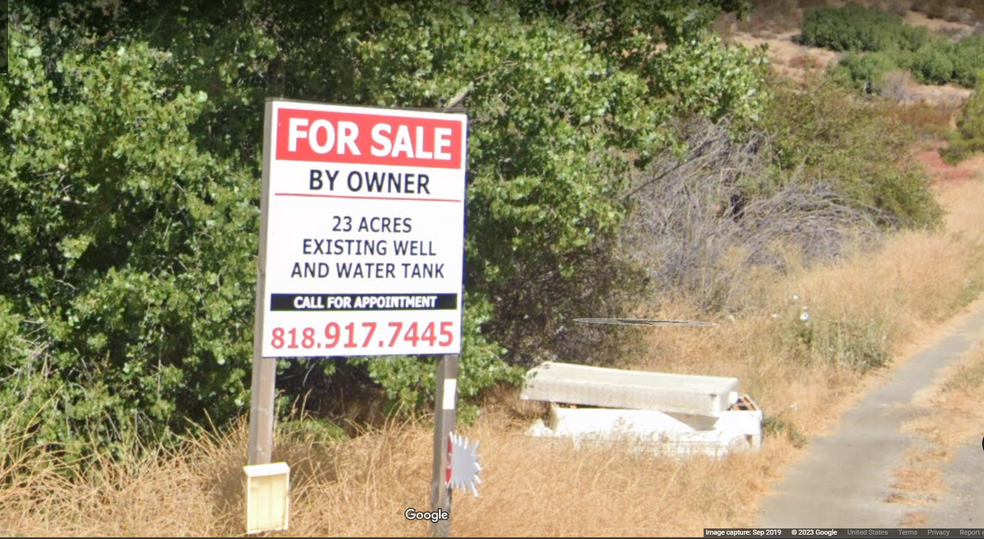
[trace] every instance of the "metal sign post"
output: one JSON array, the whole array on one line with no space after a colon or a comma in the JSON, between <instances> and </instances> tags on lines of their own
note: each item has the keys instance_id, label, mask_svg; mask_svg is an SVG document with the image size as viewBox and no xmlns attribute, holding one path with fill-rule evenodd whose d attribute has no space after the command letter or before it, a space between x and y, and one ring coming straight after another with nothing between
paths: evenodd
<instances>
[{"instance_id":1,"label":"metal sign post","mask_svg":"<svg viewBox=\"0 0 984 539\"><path fill-rule=\"evenodd\" d=\"M450 444L450 435L455 426L458 364L459 355L447 355L440 358L437 367L437 382L435 400L435 423L431 507L432 511L444 511L448 514L448 519L439 519L432 523L432 537L448 537L450 533L451 495L449 468L450 464L449 448Z\"/></svg>"}]
</instances>

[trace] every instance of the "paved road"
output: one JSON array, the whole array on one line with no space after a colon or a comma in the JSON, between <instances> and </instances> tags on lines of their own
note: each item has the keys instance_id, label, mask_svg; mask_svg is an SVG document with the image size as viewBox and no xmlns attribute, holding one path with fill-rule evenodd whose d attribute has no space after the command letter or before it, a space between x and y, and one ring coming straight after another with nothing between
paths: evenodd
<instances>
[{"instance_id":1,"label":"paved road","mask_svg":"<svg viewBox=\"0 0 984 539\"><path fill-rule=\"evenodd\" d=\"M773 486L775 493L764 500L758 524L764 527L894 527L900 524L905 513L915 508L886 502L894 490L889 486L893 481L892 471L903 464L903 456L912 443L913 436L900 433L901 424L926 413L910 405L914 394L932 384L942 368L957 359L984 335L984 303L979 301L940 340L896 367L882 385L866 394L855 407L842 416L838 430L829 435L811 438L808 456L790 467L785 478ZM950 492L936 506L925 510L930 526L947 527L973 524L984 525L984 456L980 437L974 437L957 455L944 474ZM980 434L984 436L984 424Z\"/></svg>"},{"instance_id":2,"label":"paved road","mask_svg":"<svg viewBox=\"0 0 984 539\"><path fill-rule=\"evenodd\" d=\"M940 527L984 527L984 453L982 449L980 436L975 436L957 452L952 463L944 473L944 479L949 489L939 504L927 511L929 524ZM984 437L984 431L979 434Z\"/></svg>"}]
</instances>

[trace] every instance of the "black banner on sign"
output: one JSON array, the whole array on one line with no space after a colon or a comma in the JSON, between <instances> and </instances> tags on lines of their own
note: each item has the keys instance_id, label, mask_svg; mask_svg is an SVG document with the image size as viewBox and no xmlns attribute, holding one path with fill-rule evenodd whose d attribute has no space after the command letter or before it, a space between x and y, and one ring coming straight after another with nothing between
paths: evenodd
<instances>
[{"instance_id":1,"label":"black banner on sign","mask_svg":"<svg viewBox=\"0 0 984 539\"><path fill-rule=\"evenodd\" d=\"M935 538L943 537L954 538L984 538L984 528L871 528L867 527L847 528L705 528L703 537L718 537L722 538L745 537L794 538L806 537L811 538L845 537L854 538Z\"/></svg>"},{"instance_id":2,"label":"black banner on sign","mask_svg":"<svg viewBox=\"0 0 984 539\"><path fill-rule=\"evenodd\" d=\"M293 294L271 294L271 311L379 311L402 310L456 310L458 303L458 294Z\"/></svg>"}]
</instances>

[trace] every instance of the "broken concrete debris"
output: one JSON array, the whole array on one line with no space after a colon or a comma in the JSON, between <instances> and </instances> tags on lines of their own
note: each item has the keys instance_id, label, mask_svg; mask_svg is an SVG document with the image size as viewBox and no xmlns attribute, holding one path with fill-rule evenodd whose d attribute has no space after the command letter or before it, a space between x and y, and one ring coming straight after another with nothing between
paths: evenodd
<instances>
[{"instance_id":1,"label":"broken concrete debris","mask_svg":"<svg viewBox=\"0 0 984 539\"><path fill-rule=\"evenodd\" d=\"M579 446L586 442L625 442L635 451L684 456L697 454L720 456L738 450L756 449L761 446L763 413L751 398L738 392L738 379L732 378L632 371L550 362L546 362L528 372L521 399L550 402L550 413L531 427L527 434L538 437L569 439Z\"/></svg>"}]
</instances>

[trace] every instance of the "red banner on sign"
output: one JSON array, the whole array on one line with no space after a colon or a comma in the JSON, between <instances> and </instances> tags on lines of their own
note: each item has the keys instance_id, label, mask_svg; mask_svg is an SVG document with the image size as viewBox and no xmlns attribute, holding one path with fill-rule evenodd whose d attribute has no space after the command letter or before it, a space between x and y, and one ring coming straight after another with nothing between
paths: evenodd
<instances>
[{"instance_id":1,"label":"red banner on sign","mask_svg":"<svg viewBox=\"0 0 984 539\"><path fill-rule=\"evenodd\" d=\"M281 160L347 163L456 169L461 167L463 126L461 121L426 118L281 108L276 115L276 159Z\"/></svg>"}]
</instances>

